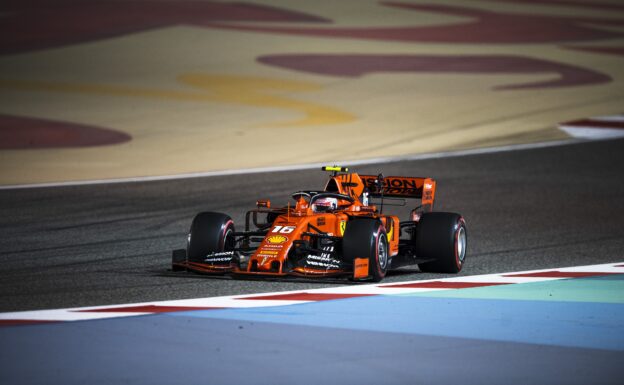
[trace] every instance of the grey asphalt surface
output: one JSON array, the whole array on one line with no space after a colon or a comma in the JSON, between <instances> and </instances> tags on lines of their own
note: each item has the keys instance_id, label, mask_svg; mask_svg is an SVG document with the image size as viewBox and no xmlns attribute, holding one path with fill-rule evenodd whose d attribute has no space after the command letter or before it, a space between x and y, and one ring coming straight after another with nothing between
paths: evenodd
<instances>
[{"instance_id":1,"label":"grey asphalt surface","mask_svg":"<svg viewBox=\"0 0 624 385\"><path fill-rule=\"evenodd\" d=\"M194 215L202 210L228 212L240 225L246 209L254 207L257 198L268 198L276 205L286 204L292 191L323 187L327 174L314 170L308 170L168 181L0 191L0 311L10 311L100 305L315 288L346 284L341 282L235 280L169 272L170 250L184 247L186 234ZM391 175L433 176L438 182L436 211L458 211L466 217L469 238L467 262L461 274L468 275L624 261L624 139L518 151L362 166L354 168L358 172ZM415 267L389 275L384 282L430 279L441 275L420 273Z\"/></svg>"}]
</instances>

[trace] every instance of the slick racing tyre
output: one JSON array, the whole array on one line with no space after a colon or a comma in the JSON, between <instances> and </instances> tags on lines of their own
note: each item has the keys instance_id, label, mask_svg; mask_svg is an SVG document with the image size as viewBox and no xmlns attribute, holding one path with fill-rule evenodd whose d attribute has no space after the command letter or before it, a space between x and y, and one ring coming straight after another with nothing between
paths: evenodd
<instances>
[{"instance_id":1,"label":"slick racing tyre","mask_svg":"<svg viewBox=\"0 0 624 385\"><path fill-rule=\"evenodd\" d=\"M418 264L421 271L425 272L448 273L458 273L462 269L466 255L467 237L466 227L464 219L460 215L455 213L435 212L423 214L416 228L415 244L416 252L416 256L420 259L431 259L434 261Z\"/></svg>"},{"instance_id":2,"label":"slick racing tyre","mask_svg":"<svg viewBox=\"0 0 624 385\"><path fill-rule=\"evenodd\" d=\"M207 254L215 252L221 252L231 250L234 246L234 224L231 218L225 214L213 212L201 212L195 216L191 226L187 250L188 260L192 262L201 262Z\"/></svg>"},{"instance_id":3,"label":"slick racing tyre","mask_svg":"<svg viewBox=\"0 0 624 385\"><path fill-rule=\"evenodd\" d=\"M346 227L342 243L343 255L346 261L353 261L357 258L368 258L369 262L369 276L375 282L381 281L385 276L389 266L389 260L388 241L386 233L382 224L378 219L357 219L349 221Z\"/></svg>"}]
</instances>

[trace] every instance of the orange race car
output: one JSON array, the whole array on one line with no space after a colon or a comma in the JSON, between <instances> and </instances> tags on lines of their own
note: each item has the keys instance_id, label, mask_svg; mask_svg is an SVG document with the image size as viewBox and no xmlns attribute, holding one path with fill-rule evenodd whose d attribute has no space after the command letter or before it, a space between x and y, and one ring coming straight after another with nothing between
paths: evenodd
<instances>
[{"instance_id":1,"label":"orange race car","mask_svg":"<svg viewBox=\"0 0 624 385\"><path fill-rule=\"evenodd\" d=\"M172 267L174 271L186 270L199 273L270 276L297 276L312 277L345 276L355 280L381 281L388 271L402 266L417 264L423 272L456 273L460 271L465 260L467 240L466 226L461 214L433 211L436 183L432 178L361 175L349 173L347 168L334 166L322 168L332 173L323 191L298 191L292 194L295 204L273 209L269 200L257 200L257 208L247 212L244 231L236 231L233 220L226 214L214 212L202 212L196 215L191 226L186 249L173 250ZM397 216L383 214L383 205L408 199L420 199L420 204L412 210L408 221L400 221Z\"/></svg>"}]
</instances>

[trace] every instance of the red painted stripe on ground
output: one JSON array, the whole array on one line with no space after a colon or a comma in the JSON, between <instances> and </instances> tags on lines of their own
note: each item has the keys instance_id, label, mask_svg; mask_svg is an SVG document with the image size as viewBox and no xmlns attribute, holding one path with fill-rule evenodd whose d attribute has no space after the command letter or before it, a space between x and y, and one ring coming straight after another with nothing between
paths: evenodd
<instances>
[{"instance_id":1,"label":"red painted stripe on ground","mask_svg":"<svg viewBox=\"0 0 624 385\"><path fill-rule=\"evenodd\" d=\"M298 293L282 294L262 296L248 297L242 297L236 299L255 300L280 300L303 301L319 301L341 299L351 298L356 297L371 296L373 294L348 294L326 293L307 293Z\"/></svg>"},{"instance_id":2,"label":"red painted stripe on ground","mask_svg":"<svg viewBox=\"0 0 624 385\"><path fill-rule=\"evenodd\" d=\"M503 277L528 277L551 278L580 278L587 277L608 275L617 274L623 274L618 272L572 272L550 271L543 272L526 273L512 274L508 274Z\"/></svg>"},{"instance_id":3,"label":"red painted stripe on ground","mask_svg":"<svg viewBox=\"0 0 624 385\"><path fill-rule=\"evenodd\" d=\"M620 129L624 129L624 121L599 120L593 119L583 119L562 123L562 125L576 127L582 127L603 128Z\"/></svg>"},{"instance_id":4,"label":"red painted stripe on ground","mask_svg":"<svg viewBox=\"0 0 624 385\"><path fill-rule=\"evenodd\" d=\"M558 63L535 58L505 55L421 55L339 54L276 54L257 57L256 60L262 63L287 69L331 76L358 77L373 73L380 72L386 73L390 72L476 74L485 73L489 74L496 73L520 74L554 72L559 74L558 78L537 82L533 82L522 84L500 84L494 89L519 89L559 87L604 83L612 80L609 76L595 71L568 64Z\"/></svg>"},{"instance_id":5,"label":"red painted stripe on ground","mask_svg":"<svg viewBox=\"0 0 624 385\"><path fill-rule=\"evenodd\" d=\"M196 307L174 306L142 305L144 306L120 307L116 307L96 309L81 310L77 310L77 312L91 312L95 313L104 312L124 312L151 313L158 313L177 312L184 311L203 310L222 309L219 307Z\"/></svg>"},{"instance_id":6,"label":"red painted stripe on ground","mask_svg":"<svg viewBox=\"0 0 624 385\"><path fill-rule=\"evenodd\" d=\"M456 282L452 281L448 282L438 281L433 281L431 282L419 282L415 283L399 284L379 286L381 288L443 288L454 289L471 288L489 286L504 285L508 283L479 282Z\"/></svg>"},{"instance_id":7,"label":"red painted stripe on ground","mask_svg":"<svg viewBox=\"0 0 624 385\"><path fill-rule=\"evenodd\" d=\"M55 148L75 148L120 144L132 140L131 136L125 133L104 127L91 126L68 122L22 117L0 114L0 150L25 150Z\"/></svg>"},{"instance_id":8,"label":"red painted stripe on ground","mask_svg":"<svg viewBox=\"0 0 624 385\"><path fill-rule=\"evenodd\" d=\"M45 320L33 320L7 319L5 320L0 320L0 327L5 326L9 326L26 325L35 324L54 323L59 321Z\"/></svg>"},{"instance_id":9,"label":"red painted stripe on ground","mask_svg":"<svg viewBox=\"0 0 624 385\"><path fill-rule=\"evenodd\" d=\"M583 51L599 53L615 55L624 56L624 47L585 47L567 46L563 47L567 49Z\"/></svg>"}]
</instances>

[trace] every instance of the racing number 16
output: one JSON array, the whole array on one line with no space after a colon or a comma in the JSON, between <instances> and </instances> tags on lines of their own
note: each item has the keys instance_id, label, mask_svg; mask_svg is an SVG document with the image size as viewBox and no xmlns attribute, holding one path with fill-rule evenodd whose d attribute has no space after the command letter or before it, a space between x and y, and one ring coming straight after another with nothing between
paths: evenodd
<instances>
[{"instance_id":1,"label":"racing number 16","mask_svg":"<svg viewBox=\"0 0 624 385\"><path fill-rule=\"evenodd\" d=\"M292 233L295 229L297 227L293 226L275 226L271 232L274 233L278 233L287 234Z\"/></svg>"}]
</instances>

